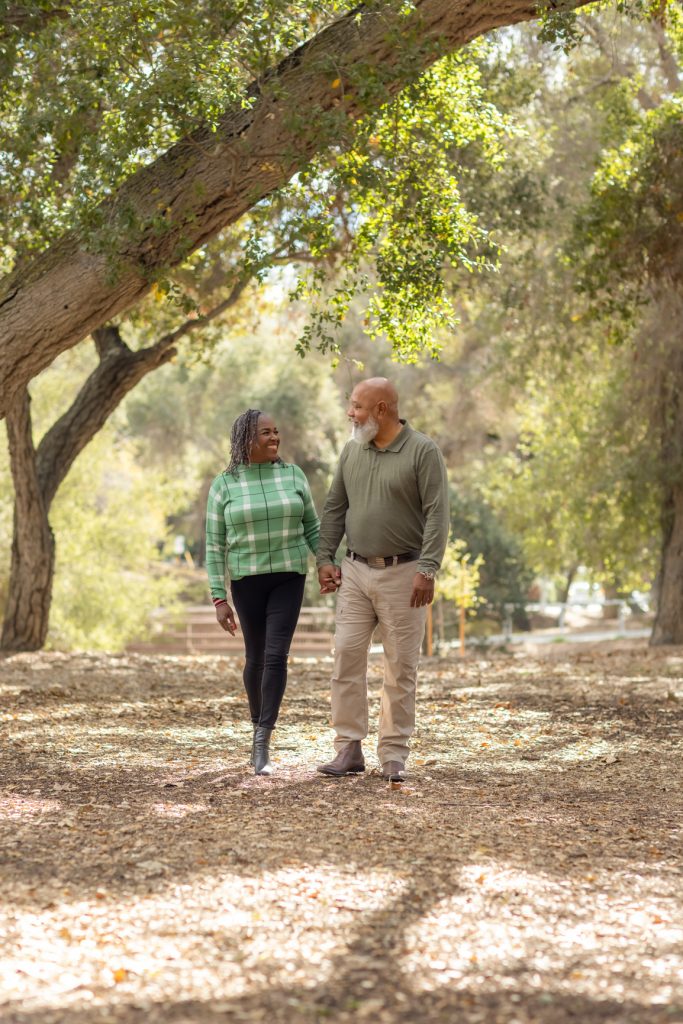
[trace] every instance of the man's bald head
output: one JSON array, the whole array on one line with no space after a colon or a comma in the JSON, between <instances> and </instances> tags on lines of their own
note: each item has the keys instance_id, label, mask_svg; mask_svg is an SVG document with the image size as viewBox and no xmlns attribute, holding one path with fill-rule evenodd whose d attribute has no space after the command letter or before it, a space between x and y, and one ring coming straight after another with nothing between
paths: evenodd
<instances>
[{"instance_id":1,"label":"man's bald head","mask_svg":"<svg viewBox=\"0 0 683 1024\"><path fill-rule=\"evenodd\" d=\"M360 382L354 387L353 396L360 397L365 401L371 401L374 406L381 402L385 403L388 415L398 420L398 393L394 385L387 377L373 377Z\"/></svg>"},{"instance_id":2,"label":"man's bald head","mask_svg":"<svg viewBox=\"0 0 683 1024\"><path fill-rule=\"evenodd\" d=\"M359 382L354 388L350 397L347 414L353 425L352 430L352 438L360 443L366 444L372 441L378 446L384 446L392 441L402 428L398 410L398 394L395 387L386 377L375 377Z\"/></svg>"}]
</instances>

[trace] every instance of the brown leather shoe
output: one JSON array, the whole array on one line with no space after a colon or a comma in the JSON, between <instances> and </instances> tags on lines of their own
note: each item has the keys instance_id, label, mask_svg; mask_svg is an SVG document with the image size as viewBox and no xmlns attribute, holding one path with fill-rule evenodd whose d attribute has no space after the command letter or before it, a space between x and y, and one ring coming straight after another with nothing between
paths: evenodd
<instances>
[{"instance_id":1,"label":"brown leather shoe","mask_svg":"<svg viewBox=\"0 0 683 1024\"><path fill-rule=\"evenodd\" d=\"M403 763L398 761L388 761L382 765L382 772L384 780L392 782L403 782L406 778L406 773Z\"/></svg>"},{"instance_id":2,"label":"brown leather shoe","mask_svg":"<svg viewBox=\"0 0 683 1024\"><path fill-rule=\"evenodd\" d=\"M361 773L365 771L365 764L360 741L352 741L342 748L331 762L317 767L317 771L326 775L339 777L351 774Z\"/></svg>"}]
</instances>

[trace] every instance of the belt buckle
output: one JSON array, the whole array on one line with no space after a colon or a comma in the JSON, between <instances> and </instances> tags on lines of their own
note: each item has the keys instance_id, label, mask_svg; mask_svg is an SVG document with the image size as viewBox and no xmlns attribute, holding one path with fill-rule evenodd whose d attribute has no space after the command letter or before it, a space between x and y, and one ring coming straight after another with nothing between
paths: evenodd
<instances>
[{"instance_id":1,"label":"belt buckle","mask_svg":"<svg viewBox=\"0 0 683 1024\"><path fill-rule=\"evenodd\" d=\"M377 569L386 567L385 557L376 556L372 556L367 559L368 566Z\"/></svg>"}]
</instances>

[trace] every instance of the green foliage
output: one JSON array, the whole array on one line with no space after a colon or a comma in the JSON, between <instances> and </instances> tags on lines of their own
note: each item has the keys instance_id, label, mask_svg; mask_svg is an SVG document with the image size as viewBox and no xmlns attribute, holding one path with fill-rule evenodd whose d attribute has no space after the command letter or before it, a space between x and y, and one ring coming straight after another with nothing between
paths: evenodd
<instances>
[{"instance_id":1,"label":"green foliage","mask_svg":"<svg viewBox=\"0 0 683 1024\"><path fill-rule=\"evenodd\" d=\"M451 489L450 502L452 535L462 539L468 551L475 557L481 556L478 589L482 602L498 614L502 614L506 604L522 605L526 600L528 588L532 581L533 573L526 565L521 547L516 535L508 531L500 520L506 518L504 513L497 515L490 505L475 494L469 494L461 487Z\"/></svg>"},{"instance_id":2,"label":"green foliage","mask_svg":"<svg viewBox=\"0 0 683 1024\"><path fill-rule=\"evenodd\" d=\"M675 97L655 110L645 113L623 144L605 154L594 177L591 199L578 218L570 255L580 269L580 283L600 314L627 313L651 296L664 281L675 287L683 287L683 175L679 172L683 158L683 97Z\"/></svg>"},{"instance_id":3,"label":"green foliage","mask_svg":"<svg viewBox=\"0 0 683 1024\"><path fill-rule=\"evenodd\" d=\"M629 404L628 395L632 395L633 353L611 349L591 351L574 359L572 365L548 366L546 377L538 373L518 407L521 439L514 452L489 459L479 475L485 494L511 532L521 538L526 558L537 575L560 575L579 564L586 565L595 581L643 590L653 582L659 553L658 522L661 495L657 460L651 457L648 418L637 404Z\"/></svg>"},{"instance_id":4,"label":"green foliage","mask_svg":"<svg viewBox=\"0 0 683 1024\"><path fill-rule=\"evenodd\" d=\"M679 129L664 111L678 104L666 98L673 76L665 64L667 39L638 22L620 25L613 39L611 21L597 20L593 36L574 48L555 79L536 75L537 90L524 99L524 90L510 85L505 95L525 103L518 111L532 144L518 149L485 189L491 210L486 222L497 224L501 247L500 275L479 282L474 303L494 339L481 362L500 379L498 440L469 467L468 483L486 498L508 533L520 539L526 563L538 574L560 576L582 562L595 580L625 588L650 586L658 568L663 485L680 471L680 463L664 457L661 442L667 426L653 418L649 390L661 401L662 390L652 370L653 352L663 378L677 322L676 304L661 301L678 250L677 201L671 200L681 181L672 136ZM631 320L618 326L622 348L614 346L617 324L611 310L629 307ZM579 210L583 229L574 236L576 265L565 258ZM630 168L620 181L600 177L604 168L624 165ZM510 50L511 61L521 61L522 85L530 74L525 51ZM634 297L649 297L656 288L660 293L648 312L635 308ZM655 264L667 252L670 266L655 280ZM599 182L606 199L592 199L585 213L586 198ZM576 293L577 265L585 266L582 293ZM630 72L630 79L619 78L616 69ZM641 104L660 106L648 114ZM514 416L517 437L509 437Z\"/></svg>"},{"instance_id":5,"label":"green foliage","mask_svg":"<svg viewBox=\"0 0 683 1024\"><path fill-rule=\"evenodd\" d=\"M332 109L302 112L282 106L296 138L316 133L319 146L328 149L289 185L256 207L241 230L230 232L232 282L249 276L261 280L284 252L299 252L314 268L294 292L312 306L310 322L301 335L300 350L336 347L339 328L354 297L367 294L367 332L388 337L399 360L414 361L420 351L439 352L438 330L452 328L455 318L443 275L454 264L470 271L491 265L497 249L478 221L476 204L468 206L460 193L458 163L469 152L471 163L499 165L510 126L487 97L481 74L488 46L477 42L466 54L446 57L429 74L419 77L425 50L434 44L406 31L397 35L398 61L394 67L357 67L343 82L330 57L330 88L340 93ZM245 88L295 46L349 8L345 3L285 3L280 0L228 4L207 0L190 6L138 0L108 6L86 0L75 8L46 12L35 4L31 29L7 33L2 41L6 87L0 113L0 189L5 197L0 268L10 269L18 257L42 249L69 228L77 226L89 246L109 256L113 276L127 241L143 228L134 209L118 209L116 223L97 206L131 175L201 123L215 126L224 109L251 102ZM187 265L178 275L161 266L149 269L157 298L167 297L176 312L197 311L201 303L187 279L191 267L200 272L202 260L189 255ZM399 97L389 100L391 80L398 75L414 81ZM145 230L167 231L166 213L162 209ZM371 111L358 121L345 110L351 97L355 107ZM297 163L296 151L278 158Z\"/></svg>"},{"instance_id":6,"label":"green foliage","mask_svg":"<svg viewBox=\"0 0 683 1024\"><path fill-rule=\"evenodd\" d=\"M573 10L567 10L555 9L560 5L548 2L544 5L539 3L539 9L544 6L548 8L541 21L539 36L540 41L550 45L553 49L567 54L576 47L582 37L582 32L577 15Z\"/></svg>"},{"instance_id":7,"label":"green foliage","mask_svg":"<svg viewBox=\"0 0 683 1024\"><path fill-rule=\"evenodd\" d=\"M166 570L163 547L169 532L167 519L186 504L190 488L184 479L153 467L142 467L136 460L138 445L124 435L120 422L114 417L77 458L53 503L50 518L56 541L56 566L48 645L57 648L83 648L120 649L128 642L145 634L150 613L161 605L171 606L183 584ZM31 408L36 443L71 400L94 359L86 345L66 353L33 383ZM13 493L7 453L4 447L0 457L0 610L4 608L9 583Z\"/></svg>"},{"instance_id":8,"label":"green foliage","mask_svg":"<svg viewBox=\"0 0 683 1024\"><path fill-rule=\"evenodd\" d=\"M10 13L5 16L0 43L0 194L4 196L3 229L5 268L20 254L41 249L71 225L87 223L96 205L138 168L146 164L202 122L215 126L226 107L249 104L245 86L347 7L341 0L313 5L302 0L235 0L200 0L192 4L151 0L120 0L116 3L83 0L62 8L33 1L22 4L24 28L13 27Z\"/></svg>"},{"instance_id":9,"label":"green foliage","mask_svg":"<svg viewBox=\"0 0 683 1024\"><path fill-rule=\"evenodd\" d=\"M54 502L51 519L56 541L57 558L48 646L63 649L90 649L119 650L129 642L145 636L152 612L159 607L171 608L183 583L164 569L159 548L169 533L165 517L187 498L185 488L160 473L142 469L133 462L133 446L115 442L112 429L104 429L78 459Z\"/></svg>"},{"instance_id":10,"label":"green foliage","mask_svg":"<svg viewBox=\"0 0 683 1024\"><path fill-rule=\"evenodd\" d=\"M437 578L435 589L436 594L455 604L460 610L471 611L484 601L478 593L480 570L484 560L480 554L473 559L464 541L456 539L449 542L446 549L441 569Z\"/></svg>"},{"instance_id":11,"label":"green foliage","mask_svg":"<svg viewBox=\"0 0 683 1024\"><path fill-rule=\"evenodd\" d=\"M471 272L492 266L497 249L478 221L477 212L463 201L459 184L459 165L468 153L476 152L476 161L495 167L502 163L504 143L513 126L487 98L480 68L488 49L481 43L444 59L380 111L379 115L361 121L354 146L348 152L338 152L332 164L328 155L315 162L287 191L297 200L305 193L316 196L308 221L315 253L323 257L335 245L339 221L347 239L341 276L331 292L326 288L327 272L324 264L316 267L298 283L293 296L313 305L310 322L303 333L299 348L302 354L315 345L324 351L337 348L338 333L354 297L370 292L364 325L369 337L386 336L396 359L414 363L420 353L439 354L438 330L453 327L455 320L446 280L447 269L456 265Z\"/></svg>"}]
</instances>

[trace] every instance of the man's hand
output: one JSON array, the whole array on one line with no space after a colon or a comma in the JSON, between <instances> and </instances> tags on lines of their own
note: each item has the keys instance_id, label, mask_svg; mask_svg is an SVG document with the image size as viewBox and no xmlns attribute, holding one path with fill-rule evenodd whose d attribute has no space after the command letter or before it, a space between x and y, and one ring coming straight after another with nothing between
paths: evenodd
<instances>
[{"instance_id":1,"label":"man's hand","mask_svg":"<svg viewBox=\"0 0 683 1024\"><path fill-rule=\"evenodd\" d=\"M434 596L435 581L417 572L414 577L410 603L411 607L420 607L432 603Z\"/></svg>"},{"instance_id":2,"label":"man's hand","mask_svg":"<svg viewBox=\"0 0 683 1024\"><path fill-rule=\"evenodd\" d=\"M222 629L229 632L233 636L236 634L237 626L233 610L227 602L216 605L216 618Z\"/></svg>"},{"instance_id":3,"label":"man's hand","mask_svg":"<svg viewBox=\"0 0 683 1024\"><path fill-rule=\"evenodd\" d=\"M318 574L321 594L333 593L338 589L341 584L341 568L333 564L326 564L319 567Z\"/></svg>"}]
</instances>

